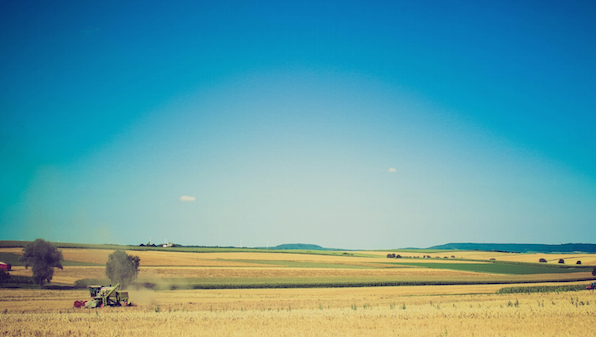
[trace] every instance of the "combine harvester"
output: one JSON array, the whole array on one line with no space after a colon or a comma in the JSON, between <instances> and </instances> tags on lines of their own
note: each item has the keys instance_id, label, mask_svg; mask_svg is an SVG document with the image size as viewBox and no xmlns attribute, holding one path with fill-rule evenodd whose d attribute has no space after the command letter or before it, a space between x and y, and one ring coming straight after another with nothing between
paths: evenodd
<instances>
[{"instance_id":1,"label":"combine harvester","mask_svg":"<svg viewBox=\"0 0 596 337\"><path fill-rule=\"evenodd\" d=\"M115 291L119 287L119 283L114 286L107 286L109 287L98 285L88 286L90 292L91 300L85 301L74 301L74 307L79 308L83 307L86 308L100 308L106 306L130 306L131 304L129 301L128 292Z\"/></svg>"}]
</instances>

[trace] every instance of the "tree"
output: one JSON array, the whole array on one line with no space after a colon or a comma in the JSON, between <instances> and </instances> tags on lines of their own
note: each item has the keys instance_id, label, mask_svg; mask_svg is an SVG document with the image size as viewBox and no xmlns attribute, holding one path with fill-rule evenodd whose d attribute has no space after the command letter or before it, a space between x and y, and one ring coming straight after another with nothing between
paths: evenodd
<instances>
[{"instance_id":1,"label":"tree","mask_svg":"<svg viewBox=\"0 0 596 337\"><path fill-rule=\"evenodd\" d=\"M592 272L592 275L595 276L596 276L596 268L595 266Z\"/></svg>"},{"instance_id":2,"label":"tree","mask_svg":"<svg viewBox=\"0 0 596 337\"><path fill-rule=\"evenodd\" d=\"M131 256L120 250L117 250L110 254L106 266L106 276L114 283L120 283L122 288L126 288L137 277L139 269L140 259L138 256Z\"/></svg>"},{"instance_id":3,"label":"tree","mask_svg":"<svg viewBox=\"0 0 596 337\"><path fill-rule=\"evenodd\" d=\"M54 245L49 242L42 239L37 239L23 248L23 255L19 260L24 263L27 269L30 265L32 268L34 282L40 286L40 289L46 281L50 283L54 273L54 268L64 269L60 262L63 260L62 252L57 249Z\"/></svg>"}]
</instances>

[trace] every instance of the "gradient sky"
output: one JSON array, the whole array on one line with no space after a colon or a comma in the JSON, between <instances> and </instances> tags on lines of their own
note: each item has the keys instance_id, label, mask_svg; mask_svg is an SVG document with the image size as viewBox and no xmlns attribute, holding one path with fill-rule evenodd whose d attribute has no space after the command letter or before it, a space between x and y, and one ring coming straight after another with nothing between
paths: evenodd
<instances>
[{"instance_id":1,"label":"gradient sky","mask_svg":"<svg viewBox=\"0 0 596 337\"><path fill-rule=\"evenodd\" d=\"M167 241L195 245L272 246L285 243L310 243L330 247L360 249L423 247L451 242L540 243L596 243L596 3L592 1L212 1L0 1L0 239L130 244Z\"/></svg>"}]
</instances>

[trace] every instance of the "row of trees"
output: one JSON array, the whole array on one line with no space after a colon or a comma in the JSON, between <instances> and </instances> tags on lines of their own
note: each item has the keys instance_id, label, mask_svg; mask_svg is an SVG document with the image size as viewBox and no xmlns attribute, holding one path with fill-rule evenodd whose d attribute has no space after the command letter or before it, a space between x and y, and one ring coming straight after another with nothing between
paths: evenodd
<instances>
[{"instance_id":1,"label":"row of trees","mask_svg":"<svg viewBox=\"0 0 596 337\"><path fill-rule=\"evenodd\" d=\"M23 248L23 254L20 261L25 264L25 268L32 268L34 282L41 287L47 282L51 282L53 277L55 268L63 269L62 263L63 259L62 252L49 242L42 239L37 239ZM106 276L114 283L120 283L124 289L135 280L138 274L140 262L139 256L131 256L120 250L115 250L108 258L106 265ZM0 282L11 277L7 274L2 276Z\"/></svg>"}]
</instances>

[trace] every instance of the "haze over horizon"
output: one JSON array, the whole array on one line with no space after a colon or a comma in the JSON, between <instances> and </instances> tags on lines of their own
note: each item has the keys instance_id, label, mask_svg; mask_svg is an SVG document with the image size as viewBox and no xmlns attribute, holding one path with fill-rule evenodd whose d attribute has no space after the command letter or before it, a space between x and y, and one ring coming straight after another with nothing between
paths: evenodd
<instances>
[{"instance_id":1,"label":"haze over horizon","mask_svg":"<svg viewBox=\"0 0 596 337\"><path fill-rule=\"evenodd\" d=\"M506 243L596 243L596 112L594 108L596 72L596 3L587 1L414 1L193 2L121 1L83 2L5 1L0 3L0 216L1 239L125 244L169 241L186 245L263 247L295 242L350 249L425 247L453 242Z\"/></svg>"}]
</instances>

